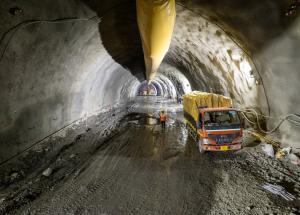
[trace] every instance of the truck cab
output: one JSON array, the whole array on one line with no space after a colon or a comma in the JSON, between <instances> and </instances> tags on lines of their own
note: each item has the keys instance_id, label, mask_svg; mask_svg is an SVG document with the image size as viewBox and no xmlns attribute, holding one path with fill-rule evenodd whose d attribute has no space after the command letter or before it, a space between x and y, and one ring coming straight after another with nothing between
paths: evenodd
<instances>
[{"instance_id":1,"label":"truck cab","mask_svg":"<svg viewBox=\"0 0 300 215\"><path fill-rule=\"evenodd\" d=\"M238 111L232 108L199 108L199 118L197 124L197 143L199 147L199 150L201 153L207 151L220 151L237 150L241 149L243 132L242 125L238 112Z\"/></svg>"}]
</instances>

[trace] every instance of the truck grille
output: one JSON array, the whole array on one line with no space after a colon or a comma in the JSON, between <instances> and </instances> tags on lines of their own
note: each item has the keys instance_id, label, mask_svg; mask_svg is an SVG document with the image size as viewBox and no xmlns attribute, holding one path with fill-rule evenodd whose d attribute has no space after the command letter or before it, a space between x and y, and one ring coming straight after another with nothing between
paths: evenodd
<instances>
[{"instance_id":1,"label":"truck grille","mask_svg":"<svg viewBox=\"0 0 300 215\"><path fill-rule=\"evenodd\" d=\"M230 143L240 134L236 133L234 134L224 134L220 135L208 134L208 137L214 140L217 144Z\"/></svg>"}]
</instances>

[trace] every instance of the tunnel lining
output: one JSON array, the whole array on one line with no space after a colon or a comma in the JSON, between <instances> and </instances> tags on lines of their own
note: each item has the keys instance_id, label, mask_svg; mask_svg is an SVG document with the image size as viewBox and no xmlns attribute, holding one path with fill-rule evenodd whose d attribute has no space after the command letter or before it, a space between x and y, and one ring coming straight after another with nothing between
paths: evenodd
<instances>
[{"instance_id":1,"label":"tunnel lining","mask_svg":"<svg viewBox=\"0 0 300 215\"><path fill-rule=\"evenodd\" d=\"M161 94L161 92L157 88L157 84L152 83L148 83L148 81L145 81L143 82L138 86L136 94L138 96L143 96L141 95L148 96L160 96Z\"/></svg>"},{"instance_id":2,"label":"tunnel lining","mask_svg":"<svg viewBox=\"0 0 300 215\"><path fill-rule=\"evenodd\" d=\"M92 86L85 86L81 85L81 86L77 88L76 86L80 85L80 82L76 81L76 82L73 87L68 89L69 94L70 92L70 97L62 97L60 93L55 91L55 95L57 95L59 99L60 98L61 98L59 104L55 105L54 104L54 100L42 100L34 106L34 105L29 107L30 103L29 100L37 96L38 91L34 90L29 93L26 95L27 92L23 89L21 94L18 94L16 98L15 93L18 91L13 91L9 92L11 97L11 100L4 100L5 102L4 103L8 102L10 107L3 107L7 109L2 109L1 112L9 113L7 118L3 119L8 121L7 125L11 125L15 122L9 120L10 117L12 120L17 119L20 113L18 108L14 108L18 105L21 109L23 106L18 104L16 105L15 101L22 101L23 95L25 95L28 99L25 103L29 106L25 106L26 110L27 110L33 107L39 107L43 106L43 103L50 102L53 104L52 109L56 109L55 110L52 115L47 118L49 116L43 116L41 120L42 121L43 119L43 123L48 123L48 121L50 125L47 124L45 127L47 129L52 126L57 124L54 124L59 121L56 119L62 119L62 123L67 123L68 119L73 118L71 119L78 118L78 116L82 116L87 113L91 110L94 110L102 106L110 105L116 103L120 101L122 97L127 99L130 92L123 89L122 85L122 90L118 89L115 89L113 84L107 82L113 81L116 79L112 78L110 79L104 79L103 82L103 87L97 86L95 86L99 84L96 84ZM88 73L91 71L85 70L85 64L91 64L95 62L95 64L97 64L94 69L98 71L94 73L104 74L102 75L109 75L98 68L100 67L96 66L100 64L107 69L108 69L111 64L111 58L110 58L103 54L99 47L98 51L97 49L97 54L99 54L99 58L103 58L109 62L106 66L101 63L99 63L99 59L98 59L91 63L92 62L84 62L85 59L83 57L83 61L78 61L83 63L82 64L81 71L82 73ZM89 99L90 94L89 95L89 91L93 93L93 88L97 88L96 92L101 92L104 90L112 88L114 92L109 91L103 96L103 100L99 101L98 100L91 96L90 98L94 98L93 99ZM115 75L113 76L116 77L125 79L127 78L131 78L131 76L130 72L125 72L126 69L128 71L127 67L122 65L121 67L114 66L114 72L118 73L122 73L123 74L119 76ZM13 68L13 70L18 71L22 71L22 74L23 75L29 73L29 70L42 72L42 70L35 70L35 68L31 68L31 65L27 62L23 62L24 66L30 68L27 70L23 69L23 67L19 65L18 66ZM17 64L20 59L17 58L20 57L19 53L15 50L6 50L9 51L9 57L14 56L15 53L16 58L13 59ZM89 83L93 83L93 80L88 80L88 75L80 76L75 76L77 80L83 79L88 81L84 85L88 85ZM35 128L29 124L24 124L24 129L25 132L29 132L34 131ZM19 83L15 82L9 82L9 85L16 89L20 86L22 85L18 85L25 79L22 79L17 81L19 81ZM72 106L71 111L67 112L69 111L64 110L64 105L63 107L64 102L66 102L70 101L71 100L73 101L69 104L65 105L68 107ZM21 73L12 73L12 72L9 68L5 67L6 68L2 71L7 70L9 75L9 73L14 74L17 78ZM55 26L54 29L61 32L66 26ZM110 11L117 7L117 6L125 4L125 2L121 2L121 3L115 5L110 9L106 11ZM14 47L17 47L22 45L22 41L18 40L15 44L14 42ZM63 79L69 76L69 78L73 76L68 74L65 76L55 77L55 79ZM131 81L131 83L127 85L133 87L135 81L130 80L126 80L126 84L127 83ZM258 61L259 59L249 57L255 64L254 65L256 68L256 60ZM0 63L2 63L5 59L5 63L7 62L6 55L5 57L0 59ZM38 42L45 40L45 36L44 38L43 35L39 35L40 41ZM100 80L101 76L96 75L94 79ZM123 81L117 82L123 85L125 81L121 80ZM28 29L23 28L24 32L27 33ZM98 22L99 20L96 15L95 21ZM218 22L215 23L213 19L209 22L214 22L214 24L218 24ZM98 42L95 46L101 47ZM85 24L91 28L90 23ZM229 31L228 37L232 36ZM225 28L223 32L228 33ZM5 89L8 84L5 83L5 85L4 83ZM54 61L49 61L49 63L54 63ZM258 72L262 71L256 69L257 73ZM264 83L261 87L265 88ZM19 144L23 142L21 142L15 141ZM101 14L104 15L100 17L103 17L107 15L103 14ZM44 28L38 27L38 28L42 29L46 29ZM91 41L90 37L87 41ZM233 42L236 38L232 38ZM259 79L263 82L265 80L261 79ZM81 99L76 100L75 97ZM88 98L86 102L84 98ZM39 81L35 80L36 84ZM90 12L85 13L89 15ZM4 55L7 53L3 51ZM190 80L191 84L192 82L191 77ZM77 107L73 107L77 105L80 105ZM11 20L11 17L9 17L9 20ZM76 40L72 42L76 43ZM10 46L12 44L6 44ZM69 62L73 62L74 64L74 60ZM61 118L59 114L63 114L61 116ZM242 49L246 52L247 50ZM55 88L54 86L50 89ZM1 49L2 47L2 42L1 44ZM20 132L21 133L22 132L18 130L18 132ZM28 113L32 113L30 112L25 112ZM37 3L37 7L38 9L38 5ZM89 16L94 17L94 13L93 16ZM222 26L221 24L221 28L222 30ZM139 74L142 72L138 72ZM122 75L126 73L126 75ZM100 95L98 96L102 96L102 94ZM65 71L64 69L63 74ZM269 74L272 74L272 70L271 73ZM94 103L92 102L97 101ZM269 107L270 108L270 105L268 105ZM14 36L11 37L14 38ZM244 53L247 54L247 52ZM117 96L114 95L117 94ZM63 15L65 14L60 14ZM200 15L202 14L197 14ZM4 19L5 21L5 16ZM37 28L32 28L35 29ZM39 44L41 43L36 43ZM27 51L29 50L28 48ZM183 69L182 72L184 71ZM40 128L43 129L45 128ZM269 110L270 113L270 109Z\"/></svg>"}]
</instances>

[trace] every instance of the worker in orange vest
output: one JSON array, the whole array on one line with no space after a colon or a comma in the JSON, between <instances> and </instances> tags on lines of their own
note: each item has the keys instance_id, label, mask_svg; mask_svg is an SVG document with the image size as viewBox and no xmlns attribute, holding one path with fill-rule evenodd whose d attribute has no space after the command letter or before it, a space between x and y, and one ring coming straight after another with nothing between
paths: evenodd
<instances>
[{"instance_id":1,"label":"worker in orange vest","mask_svg":"<svg viewBox=\"0 0 300 215\"><path fill-rule=\"evenodd\" d=\"M163 131L165 129L165 125L167 118L167 117L164 111L161 111L160 114L160 121Z\"/></svg>"}]
</instances>

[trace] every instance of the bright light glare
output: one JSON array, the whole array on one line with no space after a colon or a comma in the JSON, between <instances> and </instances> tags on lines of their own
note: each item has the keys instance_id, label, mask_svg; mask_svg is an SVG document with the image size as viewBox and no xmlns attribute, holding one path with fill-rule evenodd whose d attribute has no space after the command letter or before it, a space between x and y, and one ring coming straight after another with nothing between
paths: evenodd
<instances>
[{"instance_id":1,"label":"bright light glare","mask_svg":"<svg viewBox=\"0 0 300 215\"><path fill-rule=\"evenodd\" d=\"M247 74L250 73L250 72L252 69L248 61L244 60L240 62L240 67L241 71Z\"/></svg>"}]
</instances>

